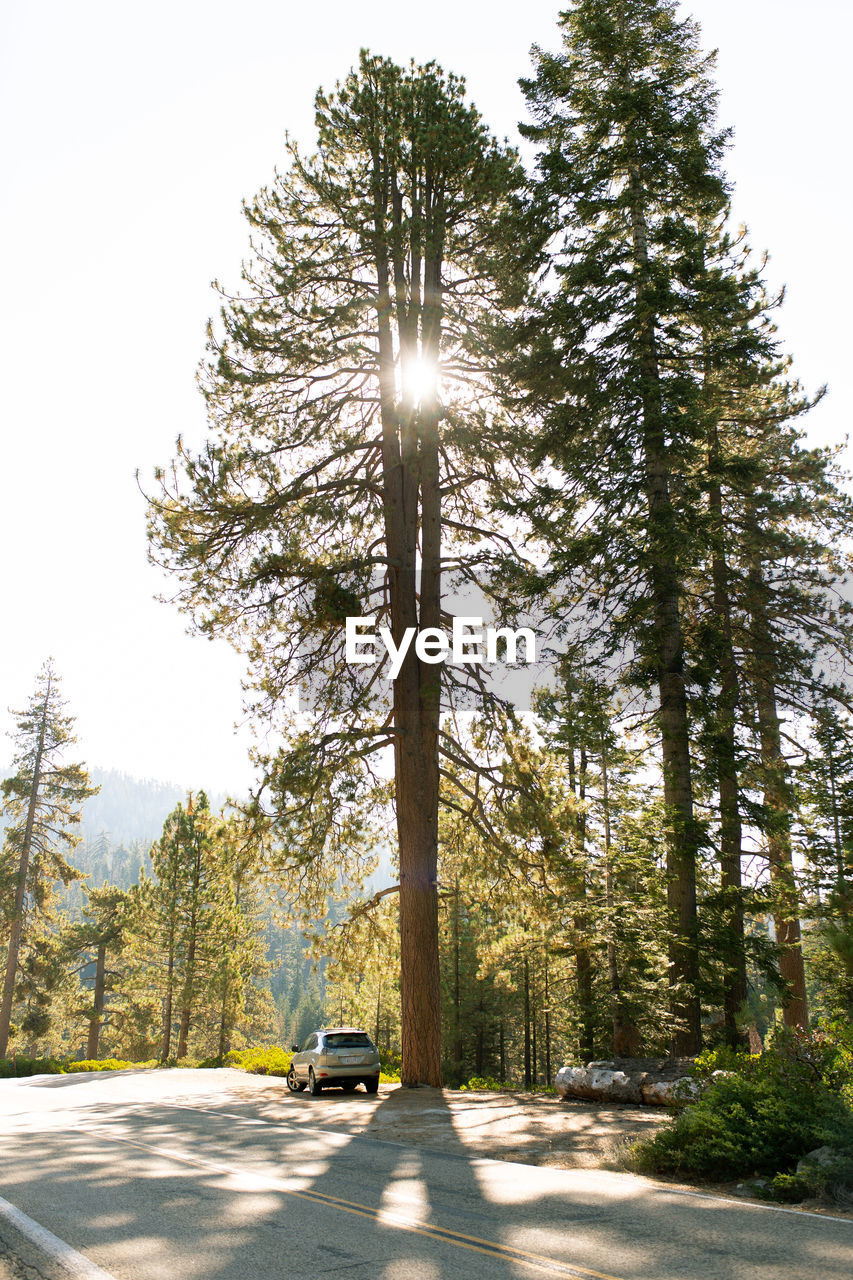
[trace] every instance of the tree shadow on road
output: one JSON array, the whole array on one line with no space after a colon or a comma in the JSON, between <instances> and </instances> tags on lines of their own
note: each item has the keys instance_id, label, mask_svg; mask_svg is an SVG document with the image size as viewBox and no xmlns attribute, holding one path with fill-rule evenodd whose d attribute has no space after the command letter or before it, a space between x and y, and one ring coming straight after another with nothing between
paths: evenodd
<instances>
[{"instance_id":1,"label":"tree shadow on road","mask_svg":"<svg viewBox=\"0 0 853 1280\"><path fill-rule=\"evenodd\" d=\"M452 1108L442 1090L384 1090L378 1100L361 1095L279 1096L271 1085L259 1097L203 1097L131 1107L90 1107L76 1125L16 1136L0 1171L0 1193L117 1276L132 1272L152 1280L250 1280L254 1277L308 1277L338 1272L387 1280L505 1280L533 1273L663 1280L770 1280L784 1274L848 1277L853 1224L774 1213L753 1206L681 1194L626 1175L549 1168L474 1155L458 1133ZM436 1127L429 1146L405 1139L427 1121ZM395 1138L371 1136L380 1128Z\"/></svg>"},{"instance_id":2,"label":"tree shadow on road","mask_svg":"<svg viewBox=\"0 0 853 1280\"><path fill-rule=\"evenodd\" d=\"M26 1077L10 1077L16 1081L17 1088L59 1088L66 1087L97 1079L105 1073L98 1071L87 1071L85 1072L69 1072L60 1074ZM128 1068L120 1070L110 1071L109 1075L112 1079L144 1074L150 1074L152 1068Z\"/></svg>"}]
</instances>

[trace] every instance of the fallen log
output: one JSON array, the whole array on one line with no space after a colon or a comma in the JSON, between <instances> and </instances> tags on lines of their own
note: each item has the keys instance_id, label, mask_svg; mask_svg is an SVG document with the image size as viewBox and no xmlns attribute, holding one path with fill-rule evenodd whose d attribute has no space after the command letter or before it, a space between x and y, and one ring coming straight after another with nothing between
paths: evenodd
<instances>
[{"instance_id":1,"label":"fallen log","mask_svg":"<svg viewBox=\"0 0 853 1280\"><path fill-rule=\"evenodd\" d=\"M690 1100L700 1093L701 1084L689 1075L694 1062L693 1058L617 1059L590 1062L585 1066L562 1066L555 1077L555 1086L560 1097L661 1106Z\"/></svg>"}]
</instances>

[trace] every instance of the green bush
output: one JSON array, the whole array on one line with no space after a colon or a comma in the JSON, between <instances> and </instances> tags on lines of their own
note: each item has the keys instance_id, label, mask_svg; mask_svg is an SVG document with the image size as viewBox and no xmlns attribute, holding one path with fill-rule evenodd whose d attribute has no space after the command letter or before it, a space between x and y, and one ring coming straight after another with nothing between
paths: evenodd
<instances>
[{"instance_id":1,"label":"green bush","mask_svg":"<svg viewBox=\"0 0 853 1280\"><path fill-rule=\"evenodd\" d=\"M828 1059L828 1075L834 1086L841 1095L849 1109L853 1112L853 1022L838 1020L833 1020L822 1025L815 1035L819 1042L825 1046L825 1052Z\"/></svg>"},{"instance_id":2,"label":"green bush","mask_svg":"<svg viewBox=\"0 0 853 1280\"><path fill-rule=\"evenodd\" d=\"M501 1081L493 1077L479 1077L475 1076L470 1078L467 1084L463 1083L458 1087L462 1091L475 1091L484 1090L506 1092L518 1092L524 1087L516 1082ZM537 1084L531 1087L531 1091L538 1093L556 1094L555 1087L547 1085Z\"/></svg>"},{"instance_id":3,"label":"green bush","mask_svg":"<svg viewBox=\"0 0 853 1280\"><path fill-rule=\"evenodd\" d=\"M234 1067L250 1073L283 1077L287 1075L292 1061L292 1053L277 1046L270 1046L228 1051L222 1065ZM202 1065L215 1065L211 1061Z\"/></svg>"},{"instance_id":4,"label":"green bush","mask_svg":"<svg viewBox=\"0 0 853 1280\"><path fill-rule=\"evenodd\" d=\"M473 1076L468 1080L467 1084L463 1083L459 1087L461 1091L466 1091L489 1090L496 1091L505 1090L516 1086L511 1086L492 1077L483 1077Z\"/></svg>"},{"instance_id":5,"label":"green bush","mask_svg":"<svg viewBox=\"0 0 853 1280\"><path fill-rule=\"evenodd\" d=\"M705 1090L695 1102L680 1109L654 1137L632 1145L628 1162L639 1171L726 1179L754 1175L791 1177L798 1161L810 1151L824 1145L836 1146L853 1143L853 1114L845 1101L850 1065L845 1042L832 1031L804 1034L781 1028L770 1047L761 1055L741 1055L727 1049L703 1055L697 1062L695 1075L706 1084ZM801 1186L782 1179L778 1192L790 1198Z\"/></svg>"},{"instance_id":6,"label":"green bush","mask_svg":"<svg viewBox=\"0 0 853 1280\"><path fill-rule=\"evenodd\" d=\"M396 1054L390 1051L379 1050L381 1065L380 1083L399 1083L401 1079L402 1058L400 1054Z\"/></svg>"},{"instance_id":7,"label":"green bush","mask_svg":"<svg viewBox=\"0 0 853 1280\"><path fill-rule=\"evenodd\" d=\"M214 1067L223 1066L236 1068L250 1073L280 1077L287 1077L293 1054L277 1046L271 1046L229 1051L222 1062L214 1058L208 1059L199 1064L203 1067ZM381 1083L390 1083L399 1082L399 1058L395 1058L391 1055L382 1055L383 1066L388 1065L390 1069L382 1071L380 1078Z\"/></svg>"},{"instance_id":8,"label":"green bush","mask_svg":"<svg viewBox=\"0 0 853 1280\"><path fill-rule=\"evenodd\" d=\"M8 1078L23 1077L38 1074L59 1074L149 1068L159 1066L155 1060L138 1063L112 1058L100 1060L61 1060L53 1058L32 1059L18 1056L15 1060L8 1059L0 1061L0 1078Z\"/></svg>"},{"instance_id":9,"label":"green bush","mask_svg":"<svg viewBox=\"0 0 853 1280\"><path fill-rule=\"evenodd\" d=\"M40 1074L57 1074L63 1072L63 1066L58 1060L50 1058L31 1058L18 1056L17 1058L0 1060L0 1078L8 1078L25 1077Z\"/></svg>"},{"instance_id":10,"label":"green bush","mask_svg":"<svg viewBox=\"0 0 853 1280\"><path fill-rule=\"evenodd\" d=\"M819 1199L831 1204L840 1204L845 1208L853 1207L853 1152L835 1151L827 1161L816 1164L808 1160L803 1162L795 1174L777 1174L770 1185L774 1198L783 1201L802 1201L806 1199Z\"/></svg>"},{"instance_id":11,"label":"green bush","mask_svg":"<svg viewBox=\"0 0 853 1280\"><path fill-rule=\"evenodd\" d=\"M799 1164L798 1171L792 1174L778 1173L771 1181L766 1193L767 1197L781 1202L799 1202L806 1199L814 1199L848 1208L853 1207L853 1154L837 1151L827 1160L820 1163L806 1161Z\"/></svg>"},{"instance_id":12,"label":"green bush","mask_svg":"<svg viewBox=\"0 0 853 1280\"><path fill-rule=\"evenodd\" d=\"M388 1051L379 1050L382 1069L382 1076L387 1075L390 1081L399 1080L402 1066L402 1060L401 1055Z\"/></svg>"},{"instance_id":13,"label":"green bush","mask_svg":"<svg viewBox=\"0 0 853 1280\"><path fill-rule=\"evenodd\" d=\"M101 1060L86 1060L63 1063L61 1070L66 1073L153 1068L159 1064L154 1060L138 1063L112 1058Z\"/></svg>"}]
</instances>

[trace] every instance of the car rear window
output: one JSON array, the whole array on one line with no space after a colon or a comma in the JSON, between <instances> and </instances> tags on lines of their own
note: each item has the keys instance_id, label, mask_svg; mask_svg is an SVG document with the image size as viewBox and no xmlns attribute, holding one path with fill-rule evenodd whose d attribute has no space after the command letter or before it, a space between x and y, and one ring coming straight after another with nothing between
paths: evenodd
<instances>
[{"instance_id":1,"label":"car rear window","mask_svg":"<svg viewBox=\"0 0 853 1280\"><path fill-rule=\"evenodd\" d=\"M366 1033L339 1033L325 1036L325 1043L327 1047L337 1048L348 1047L372 1047L372 1043Z\"/></svg>"}]
</instances>

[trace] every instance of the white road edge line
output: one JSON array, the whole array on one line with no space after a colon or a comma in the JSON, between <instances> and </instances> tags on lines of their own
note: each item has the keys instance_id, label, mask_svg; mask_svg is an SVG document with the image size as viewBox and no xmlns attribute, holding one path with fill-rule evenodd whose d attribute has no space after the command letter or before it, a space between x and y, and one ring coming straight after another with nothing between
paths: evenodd
<instances>
[{"instance_id":1,"label":"white road edge line","mask_svg":"<svg viewBox=\"0 0 853 1280\"><path fill-rule=\"evenodd\" d=\"M92 1262L65 1242L29 1217L5 1199L0 1196L0 1214L14 1227L64 1269L68 1274L81 1280L116 1280L112 1275Z\"/></svg>"}]
</instances>

